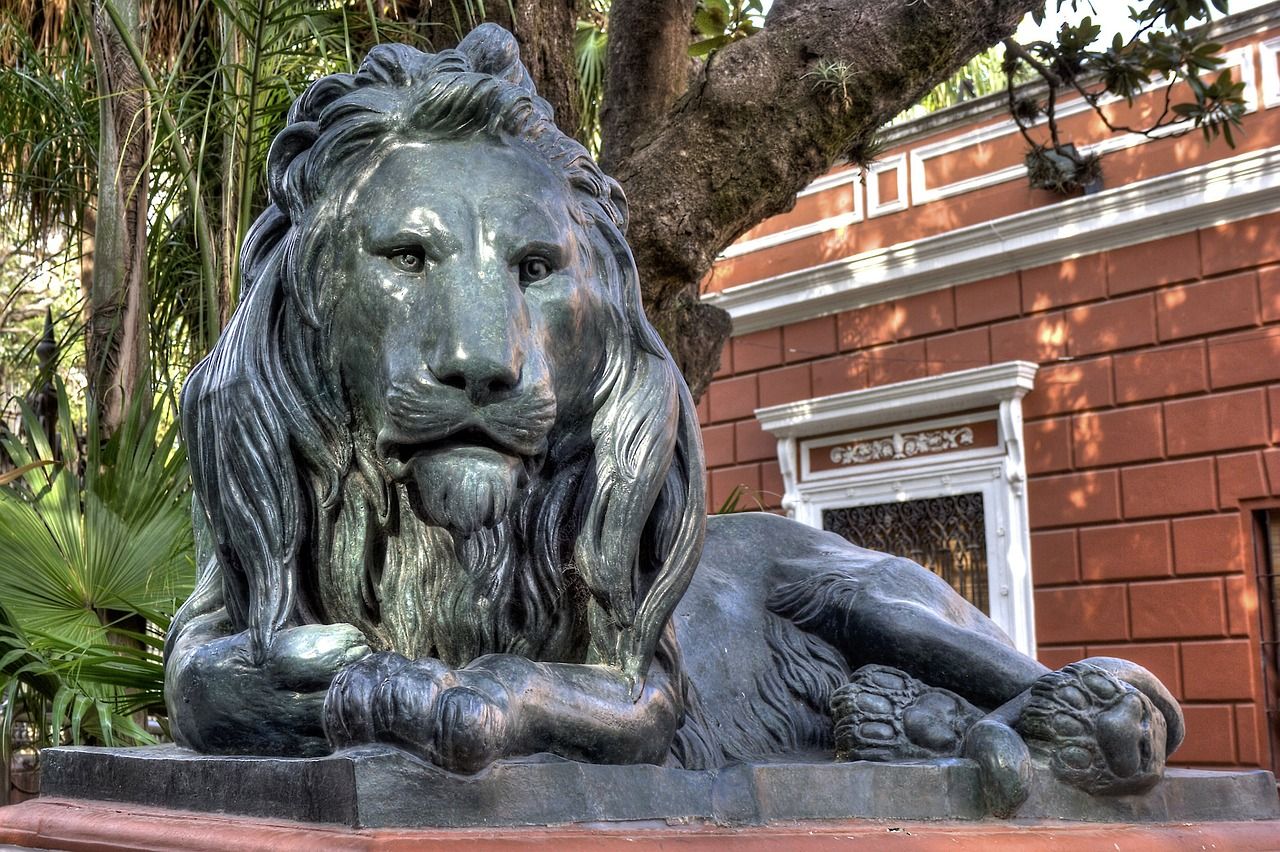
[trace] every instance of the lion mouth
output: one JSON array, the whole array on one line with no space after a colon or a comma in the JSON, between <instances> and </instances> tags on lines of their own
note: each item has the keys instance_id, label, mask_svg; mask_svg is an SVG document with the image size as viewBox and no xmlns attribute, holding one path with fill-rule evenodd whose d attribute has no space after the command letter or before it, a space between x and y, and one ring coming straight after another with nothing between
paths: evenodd
<instances>
[{"instance_id":1,"label":"lion mouth","mask_svg":"<svg viewBox=\"0 0 1280 852\"><path fill-rule=\"evenodd\" d=\"M526 477L531 476L541 466L545 450L545 442L538 442L537 446L524 445L517 441L505 440L484 427L473 424L465 424L441 436L426 437L405 435L398 430L384 429L377 439L377 453L391 477L399 481L413 479L415 464L427 459L442 459L454 456L488 457L522 468Z\"/></svg>"},{"instance_id":2,"label":"lion mouth","mask_svg":"<svg viewBox=\"0 0 1280 852\"><path fill-rule=\"evenodd\" d=\"M377 433L375 450L393 476L400 477L414 460L445 455L464 449L489 451L510 460L537 464L547 450L547 438L556 415L556 400L546 387L532 382L528 389L497 402L478 407L463 395L410 382L393 382L386 394L386 419Z\"/></svg>"},{"instance_id":3,"label":"lion mouth","mask_svg":"<svg viewBox=\"0 0 1280 852\"><path fill-rule=\"evenodd\" d=\"M504 456L515 457L524 456L520 449L496 438L486 431L475 427L465 427L442 438L426 439L386 440L379 438L379 454L390 461L397 461L404 464L424 455L445 452L462 448L474 448L489 449Z\"/></svg>"}]
</instances>

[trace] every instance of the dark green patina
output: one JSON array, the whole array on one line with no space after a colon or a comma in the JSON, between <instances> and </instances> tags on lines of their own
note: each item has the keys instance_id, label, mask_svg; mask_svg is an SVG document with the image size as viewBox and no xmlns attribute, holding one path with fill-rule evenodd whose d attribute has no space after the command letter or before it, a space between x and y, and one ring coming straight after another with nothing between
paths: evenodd
<instances>
[{"instance_id":1,"label":"dark green patina","mask_svg":"<svg viewBox=\"0 0 1280 852\"><path fill-rule=\"evenodd\" d=\"M295 103L269 157L270 204L244 242L245 297L215 350L193 373L183 394L183 426L195 476L202 582L174 623L166 654L170 715L177 742L203 752L306 756L369 743L395 746L451 771L474 773L495 761L546 752L587 763L659 764L698 770L783 757L903 759L965 755L975 761L991 811L1008 815L1027 797L1036 768L1093 794L1149 790L1183 735L1178 705L1152 675L1128 662L1100 658L1054 674L1014 649L997 627L925 568L768 514L706 519L702 449L690 395L642 310L621 192L579 145L556 130L506 31L486 25L452 50L430 55L400 45L375 48L357 73L319 79Z\"/></svg>"}]
</instances>

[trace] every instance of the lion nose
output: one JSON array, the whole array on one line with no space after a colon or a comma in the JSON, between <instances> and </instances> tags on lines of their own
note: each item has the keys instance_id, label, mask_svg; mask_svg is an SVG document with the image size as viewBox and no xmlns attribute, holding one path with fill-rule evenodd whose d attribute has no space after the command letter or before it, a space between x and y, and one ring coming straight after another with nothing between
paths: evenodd
<instances>
[{"instance_id":1,"label":"lion nose","mask_svg":"<svg viewBox=\"0 0 1280 852\"><path fill-rule=\"evenodd\" d=\"M477 406L493 401L514 391L521 381L528 321L523 304L513 291L505 264L489 269L476 258L464 253L441 265L437 275L435 298L429 322L432 340L427 349L427 366L437 382L466 392Z\"/></svg>"},{"instance_id":2,"label":"lion nose","mask_svg":"<svg viewBox=\"0 0 1280 852\"><path fill-rule=\"evenodd\" d=\"M497 347L503 352L490 352L478 351L473 347L455 346L434 361L430 366L433 375L441 384L465 391L475 403L482 404L509 394L518 386L521 376L519 359L514 347L509 344Z\"/></svg>"}]
</instances>

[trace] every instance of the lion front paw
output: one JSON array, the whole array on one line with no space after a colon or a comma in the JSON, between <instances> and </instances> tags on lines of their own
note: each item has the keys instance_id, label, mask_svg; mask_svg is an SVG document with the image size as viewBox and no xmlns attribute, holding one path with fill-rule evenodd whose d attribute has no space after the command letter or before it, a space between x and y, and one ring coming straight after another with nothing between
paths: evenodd
<instances>
[{"instance_id":1,"label":"lion front paw","mask_svg":"<svg viewBox=\"0 0 1280 852\"><path fill-rule=\"evenodd\" d=\"M397 746L452 771L473 774L508 753L515 706L508 688L485 668L452 669L435 659L409 660L395 653L378 653L345 670L334 682L325 701L325 730L332 747L339 748L378 742Z\"/></svg>"},{"instance_id":2,"label":"lion front paw","mask_svg":"<svg viewBox=\"0 0 1280 852\"><path fill-rule=\"evenodd\" d=\"M953 756L958 753L964 734L983 714L961 696L947 690L931 687L897 669L880 665L867 665L855 672L849 683L837 688L830 699L835 721L836 759L882 761Z\"/></svg>"}]
</instances>

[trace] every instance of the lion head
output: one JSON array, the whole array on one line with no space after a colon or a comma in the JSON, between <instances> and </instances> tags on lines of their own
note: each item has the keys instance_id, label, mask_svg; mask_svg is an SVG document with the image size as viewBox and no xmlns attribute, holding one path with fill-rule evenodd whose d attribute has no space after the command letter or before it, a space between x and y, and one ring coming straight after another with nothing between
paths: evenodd
<instances>
[{"instance_id":1,"label":"lion head","mask_svg":"<svg viewBox=\"0 0 1280 852\"><path fill-rule=\"evenodd\" d=\"M232 627L246 631L260 657L283 626L350 621L376 646L459 665L485 653L514 653L538 659L604 663L642 683L660 636L700 557L705 511L701 444L689 392L642 309L637 272L624 236L627 212L621 189L553 121L550 106L536 95L509 33L486 25L453 49L430 55L399 44L376 47L356 72L318 79L295 103L268 156L269 205L249 231L241 252L245 296L217 345L192 374L182 394L182 419L202 520L210 531L204 589L219 588Z\"/></svg>"}]
</instances>

